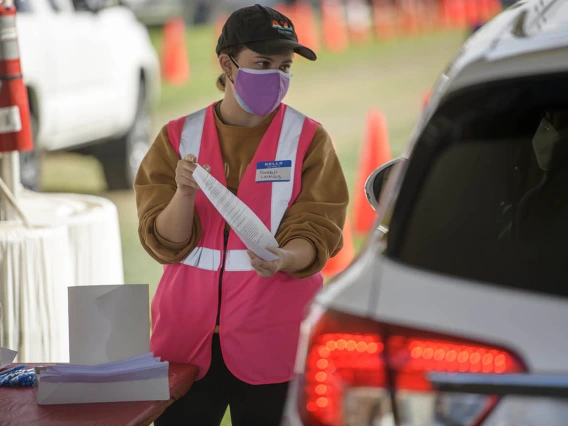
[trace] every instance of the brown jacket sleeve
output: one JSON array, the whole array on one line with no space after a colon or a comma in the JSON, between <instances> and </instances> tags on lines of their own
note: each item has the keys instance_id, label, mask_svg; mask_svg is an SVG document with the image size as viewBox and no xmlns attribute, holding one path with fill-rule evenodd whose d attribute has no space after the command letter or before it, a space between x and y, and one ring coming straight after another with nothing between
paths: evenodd
<instances>
[{"instance_id":1,"label":"brown jacket sleeve","mask_svg":"<svg viewBox=\"0 0 568 426\"><path fill-rule=\"evenodd\" d=\"M338 157L330 137L323 127L319 126L316 131L314 138L304 160L302 172L302 189L294 203L286 212L276 236L278 242L281 248L289 241L296 238L303 238L309 241L315 249L315 257L310 266L292 275L301 279L312 275L322 270L329 258L337 254L343 245L342 232L346 217L347 207L349 201L348 188Z\"/></svg>"},{"instance_id":2,"label":"brown jacket sleeve","mask_svg":"<svg viewBox=\"0 0 568 426\"><path fill-rule=\"evenodd\" d=\"M197 213L194 213L192 236L186 241L179 243L169 241L159 235L155 224L158 216L170 202L176 192L175 171L179 158L169 141L167 126L164 126L142 162L135 180L134 188L136 195L139 223L139 237L143 247L154 259L163 264L177 263L185 258L196 246L202 235L202 229Z\"/></svg>"}]
</instances>

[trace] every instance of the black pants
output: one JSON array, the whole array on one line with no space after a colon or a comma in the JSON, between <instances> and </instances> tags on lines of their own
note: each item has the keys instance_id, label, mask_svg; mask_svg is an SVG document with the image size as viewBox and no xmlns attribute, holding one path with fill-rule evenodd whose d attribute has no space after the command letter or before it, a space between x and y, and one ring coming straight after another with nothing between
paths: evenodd
<instances>
[{"instance_id":1,"label":"black pants","mask_svg":"<svg viewBox=\"0 0 568 426\"><path fill-rule=\"evenodd\" d=\"M230 407L232 426L279 426L282 415L288 387L288 383L265 385L250 385L239 380L229 371L224 362L220 346L219 337L216 333L213 338L212 359L211 368L202 380L195 382L189 392L183 397L171 405L155 422L155 426L171 426L175 425L192 426L219 426L228 406Z\"/></svg>"}]
</instances>

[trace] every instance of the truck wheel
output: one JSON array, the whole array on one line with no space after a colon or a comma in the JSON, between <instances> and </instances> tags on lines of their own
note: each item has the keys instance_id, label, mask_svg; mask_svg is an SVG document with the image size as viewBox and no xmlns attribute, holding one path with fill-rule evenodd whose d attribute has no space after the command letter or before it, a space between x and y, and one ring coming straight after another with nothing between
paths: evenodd
<instances>
[{"instance_id":1,"label":"truck wheel","mask_svg":"<svg viewBox=\"0 0 568 426\"><path fill-rule=\"evenodd\" d=\"M40 189L41 174L40 159L36 149L28 152L21 152L19 156L20 162L20 177L22 185L27 189L34 191L36 191ZM36 138L38 126L37 118L32 113L31 117L32 137L35 144Z\"/></svg>"},{"instance_id":2,"label":"truck wheel","mask_svg":"<svg viewBox=\"0 0 568 426\"><path fill-rule=\"evenodd\" d=\"M147 103L145 85L141 79L139 90L138 106L134 122L127 134L120 139L111 141L95 146L94 154L102 164L107 184L109 190L113 190L132 189L137 172L140 165L150 146L151 120L149 108Z\"/></svg>"}]
</instances>

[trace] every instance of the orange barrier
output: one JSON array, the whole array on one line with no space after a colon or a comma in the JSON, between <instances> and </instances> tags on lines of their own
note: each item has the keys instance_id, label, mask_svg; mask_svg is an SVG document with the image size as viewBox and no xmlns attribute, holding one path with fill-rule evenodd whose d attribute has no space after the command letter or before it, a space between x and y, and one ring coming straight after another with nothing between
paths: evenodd
<instances>
[{"instance_id":1,"label":"orange barrier","mask_svg":"<svg viewBox=\"0 0 568 426\"><path fill-rule=\"evenodd\" d=\"M185 25L182 18L172 18L164 24L163 39L163 45L161 62L162 68L162 74L165 81L174 85L181 85L187 82L190 77L190 65L185 40Z\"/></svg>"},{"instance_id":2,"label":"orange barrier","mask_svg":"<svg viewBox=\"0 0 568 426\"><path fill-rule=\"evenodd\" d=\"M324 37L324 41L327 49L334 53L341 52L347 49L349 45L349 42L344 13L344 9L342 3L338 0L322 0L321 4L322 14L322 20Z\"/></svg>"}]
</instances>

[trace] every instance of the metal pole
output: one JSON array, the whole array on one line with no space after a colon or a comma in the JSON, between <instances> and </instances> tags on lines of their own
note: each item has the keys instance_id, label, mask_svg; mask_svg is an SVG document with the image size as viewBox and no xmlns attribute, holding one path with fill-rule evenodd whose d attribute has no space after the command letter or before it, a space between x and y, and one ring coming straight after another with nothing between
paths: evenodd
<instances>
[{"instance_id":1,"label":"metal pole","mask_svg":"<svg viewBox=\"0 0 568 426\"><path fill-rule=\"evenodd\" d=\"M0 176L17 200L20 192L20 175L19 152L17 151L1 154L0 159ZM0 199L0 220L8 221L15 220L18 218L16 211L9 203L6 196L2 196Z\"/></svg>"}]
</instances>

